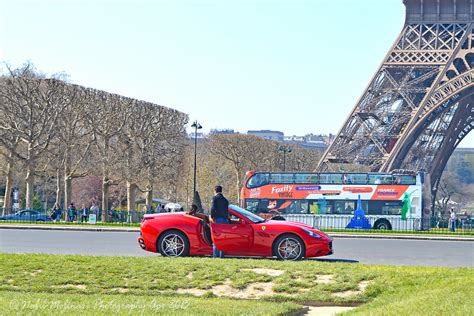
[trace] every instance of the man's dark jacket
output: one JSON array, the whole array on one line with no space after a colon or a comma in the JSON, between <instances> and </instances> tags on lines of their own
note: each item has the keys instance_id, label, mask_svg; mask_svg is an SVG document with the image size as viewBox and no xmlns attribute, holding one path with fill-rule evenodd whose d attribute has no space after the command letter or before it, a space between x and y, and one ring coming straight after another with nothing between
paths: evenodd
<instances>
[{"instance_id":1,"label":"man's dark jacket","mask_svg":"<svg viewBox=\"0 0 474 316\"><path fill-rule=\"evenodd\" d=\"M211 212L211 216L213 219L218 218L228 218L228 210L229 202L220 192L213 197L212 201Z\"/></svg>"}]
</instances>

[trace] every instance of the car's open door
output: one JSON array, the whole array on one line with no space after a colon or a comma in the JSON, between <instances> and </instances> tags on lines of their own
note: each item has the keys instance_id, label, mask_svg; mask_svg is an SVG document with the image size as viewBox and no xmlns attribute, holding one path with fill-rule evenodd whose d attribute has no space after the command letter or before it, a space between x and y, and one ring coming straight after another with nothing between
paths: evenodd
<instances>
[{"instance_id":1,"label":"car's open door","mask_svg":"<svg viewBox=\"0 0 474 316\"><path fill-rule=\"evenodd\" d=\"M254 234L253 229L251 224L242 219L237 220L232 220L230 224L220 224L212 223L211 226L212 239L218 250L222 251L228 255L244 255L250 252L253 245Z\"/></svg>"}]
</instances>

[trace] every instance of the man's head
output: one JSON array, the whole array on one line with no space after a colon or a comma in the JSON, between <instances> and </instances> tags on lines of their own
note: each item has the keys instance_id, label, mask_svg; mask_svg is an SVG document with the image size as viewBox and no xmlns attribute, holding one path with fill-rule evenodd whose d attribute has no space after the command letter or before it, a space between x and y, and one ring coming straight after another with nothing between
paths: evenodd
<instances>
[{"instance_id":1,"label":"man's head","mask_svg":"<svg viewBox=\"0 0 474 316\"><path fill-rule=\"evenodd\" d=\"M215 193L217 194L218 193L222 193L222 186L218 185L216 186L215 187Z\"/></svg>"},{"instance_id":2,"label":"man's head","mask_svg":"<svg viewBox=\"0 0 474 316\"><path fill-rule=\"evenodd\" d=\"M188 212L191 214L195 214L198 210L198 208L196 204L192 204L191 207L190 211Z\"/></svg>"}]
</instances>

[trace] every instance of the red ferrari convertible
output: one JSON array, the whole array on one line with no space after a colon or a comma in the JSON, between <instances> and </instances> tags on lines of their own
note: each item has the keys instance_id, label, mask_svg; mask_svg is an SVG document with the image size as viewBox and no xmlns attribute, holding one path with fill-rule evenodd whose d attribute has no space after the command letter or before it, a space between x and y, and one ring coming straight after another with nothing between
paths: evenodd
<instances>
[{"instance_id":1,"label":"red ferrari convertible","mask_svg":"<svg viewBox=\"0 0 474 316\"><path fill-rule=\"evenodd\" d=\"M182 212L178 213L147 214L141 224L141 232L138 242L142 249L153 252L158 252L165 256L189 256L212 255L212 243L227 256L247 256L276 257L282 260L298 260L303 258L325 256L333 253L332 244L332 238L324 233L305 224L297 222L270 220L266 220L252 213L234 205L229 205L230 224L224 224L207 223L208 221Z\"/></svg>"}]
</instances>

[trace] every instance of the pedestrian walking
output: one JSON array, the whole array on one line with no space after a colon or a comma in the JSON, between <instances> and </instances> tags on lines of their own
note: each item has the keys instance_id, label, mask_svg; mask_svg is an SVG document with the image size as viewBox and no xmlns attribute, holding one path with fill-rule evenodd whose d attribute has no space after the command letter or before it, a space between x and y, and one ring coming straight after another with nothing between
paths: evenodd
<instances>
[{"instance_id":1,"label":"pedestrian walking","mask_svg":"<svg viewBox=\"0 0 474 316\"><path fill-rule=\"evenodd\" d=\"M71 203L68 209L68 221L71 222L75 221L76 216L77 214L77 210L74 205L75 204Z\"/></svg>"},{"instance_id":2,"label":"pedestrian walking","mask_svg":"<svg viewBox=\"0 0 474 316\"><path fill-rule=\"evenodd\" d=\"M90 214L95 214L97 217L99 214L99 208L96 204L92 204L90 208Z\"/></svg>"},{"instance_id":3,"label":"pedestrian walking","mask_svg":"<svg viewBox=\"0 0 474 316\"><path fill-rule=\"evenodd\" d=\"M87 222L88 215L89 211L87 207L83 204L81 210L80 209L81 219L81 223L83 222Z\"/></svg>"},{"instance_id":4,"label":"pedestrian walking","mask_svg":"<svg viewBox=\"0 0 474 316\"><path fill-rule=\"evenodd\" d=\"M450 230L451 232L455 232L456 224L456 215L454 211L454 208L451 208L450 213Z\"/></svg>"},{"instance_id":5,"label":"pedestrian walking","mask_svg":"<svg viewBox=\"0 0 474 316\"><path fill-rule=\"evenodd\" d=\"M222 192L222 186L218 185L215 188L215 194L212 200L211 211L211 217L214 223L219 224L229 224L228 215L228 210L229 202L224 196ZM223 257L223 253L216 248L215 243L213 246L213 257Z\"/></svg>"},{"instance_id":6,"label":"pedestrian walking","mask_svg":"<svg viewBox=\"0 0 474 316\"><path fill-rule=\"evenodd\" d=\"M53 207L52 213L51 217L53 221L59 222L62 216L62 210L59 204L60 203L55 203Z\"/></svg>"}]
</instances>

